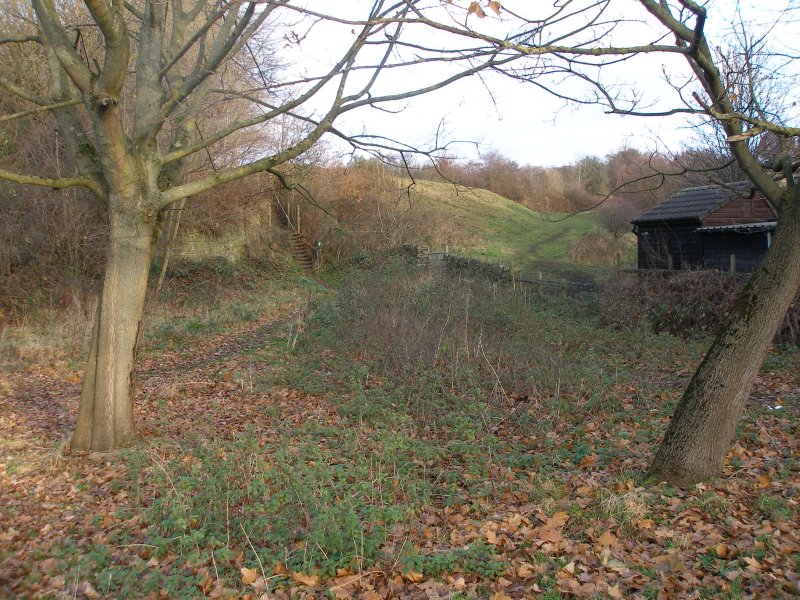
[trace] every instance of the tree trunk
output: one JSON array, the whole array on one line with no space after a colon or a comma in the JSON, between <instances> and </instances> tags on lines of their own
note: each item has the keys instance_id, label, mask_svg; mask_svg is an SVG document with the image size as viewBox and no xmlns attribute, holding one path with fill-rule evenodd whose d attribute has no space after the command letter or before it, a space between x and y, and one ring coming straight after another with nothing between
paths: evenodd
<instances>
[{"instance_id":1,"label":"tree trunk","mask_svg":"<svg viewBox=\"0 0 800 600\"><path fill-rule=\"evenodd\" d=\"M773 244L732 309L729 317L689 384L674 414L648 473L649 479L684 486L717 477L721 471L725 454L731 442L764 357L800 286L800 204L783 210L774 237Z\"/></svg>"},{"instance_id":2,"label":"tree trunk","mask_svg":"<svg viewBox=\"0 0 800 600\"><path fill-rule=\"evenodd\" d=\"M150 265L153 227L139 219L119 219L112 214L111 232L107 266L93 331L88 363L86 367L75 432L71 442L72 450L106 451L132 444L137 439L133 421L134 369Z\"/></svg>"}]
</instances>

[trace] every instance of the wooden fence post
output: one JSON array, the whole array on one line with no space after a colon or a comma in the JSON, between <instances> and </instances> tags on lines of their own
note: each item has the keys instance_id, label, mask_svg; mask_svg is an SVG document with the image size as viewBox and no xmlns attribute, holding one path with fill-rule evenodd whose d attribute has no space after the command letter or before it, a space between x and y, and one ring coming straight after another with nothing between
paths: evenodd
<instances>
[{"instance_id":1,"label":"wooden fence post","mask_svg":"<svg viewBox=\"0 0 800 600\"><path fill-rule=\"evenodd\" d=\"M736 273L736 255L731 253L730 258L730 271L733 275L734 274Z\"/></svg>"},{"instance_id":2,"label":"wooden fence post","mask_svg":"<svg viewBox=\"0 0 800 600\"><path fill-rule=\"evenodd\" d=\"M562 298L565 299L568 297L568 291L567 280L566 278L562 278Z\"/></svg>"}]
</instances>

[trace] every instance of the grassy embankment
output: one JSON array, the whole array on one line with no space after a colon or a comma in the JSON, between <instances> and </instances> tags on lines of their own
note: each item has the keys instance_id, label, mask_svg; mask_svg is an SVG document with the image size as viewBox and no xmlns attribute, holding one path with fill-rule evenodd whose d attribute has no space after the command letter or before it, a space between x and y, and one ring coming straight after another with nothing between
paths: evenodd
<instances>
[{"instance_id":1,"label":"grassy embankment","mask_svg":"<svg viewBox=\"0 0 800 600\"><path fill-rule=\"evenodd\" d=\"M532 276L538 271L549 273L599 276L607 271L607 267L578 264L570 257L570 249L586 241L587 234L600 233L602 229L594 213L567 214L534 212L523 206L486 190L462 188L451 184L423 181L419 181L412 190L412 198L432 212L434 222L445 222L454 232L452 246L456 252L467 253L487 261L510 264L525 275ZM622 265L631 266L635 261L635 237L630 233L623 241ZM608 256L608 264L613 264L615 256Z\"/></svg>"}]
</instances>

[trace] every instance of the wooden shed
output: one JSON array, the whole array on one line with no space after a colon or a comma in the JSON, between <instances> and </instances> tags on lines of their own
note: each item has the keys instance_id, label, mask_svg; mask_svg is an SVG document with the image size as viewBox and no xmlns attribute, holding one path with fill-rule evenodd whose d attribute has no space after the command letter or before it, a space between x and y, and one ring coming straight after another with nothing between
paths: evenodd
<instances>
[{"instance_id":1,"label":"wooden shed","mask_svg":"<svg viewBox=\"0 0 800 600\"><path fill-rule=\"evenodd\" d=\"M703 186L684 189L633 220L634 230L638 240L638 268L643 269L667 269L700 268L742 272L753 272L770 245L777 218L774 208L749 182L737 182L732 184Z\"/></svg>"}]
</instances>

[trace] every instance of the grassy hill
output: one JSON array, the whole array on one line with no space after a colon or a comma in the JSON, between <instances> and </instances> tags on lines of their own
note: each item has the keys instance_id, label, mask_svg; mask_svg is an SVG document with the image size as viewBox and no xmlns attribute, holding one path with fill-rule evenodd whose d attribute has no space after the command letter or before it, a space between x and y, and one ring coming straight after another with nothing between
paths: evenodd
<instances>
[{"instance_id":1,"label":"grassy hill","mask_svg":"<svg viewBox=\"0 0 800 600\"><path fill-rule=\"evenodd\" d=\"M605 269L576 263L569 255L570 249L584 241L586 236L601 229L594 213L569 214L536 212L487 190L466 188L443 182L418 181L411 191L412 202L417 202L426 209L432 226L447 226L450 246L454 252L469 253L478 258L495 262L510 263L525 274L539 270L589 274L599 272ZM633 240L627 240L623 262L630 262L632 258Z\"/></svg>"},{"instance_id":2,"label":"grassy hill","mask_svg":"<svg viewBox=\"0 0 800 600\"><path fill-rule=\"evenodd\" d=\"M576 262L570 251L577 247L589 247L591 235L598 239L602 230L594 213L569 214L535 212L518 203L486 190L469 188L450 183L419 180L412 185L410 179L393 179L388 183L383 202L370 209L377 215L384 212L391 217L379 225L388 232L403 227L415 232L404 240L429 245L435 251L443 251L446 244L454 253L513 266L515 270L535 278L537 270L552 275L575 278L596 277L608 269ZM193 260L215 256L233 259L244 253L248 228L240 223L221 234L210 235L202 232L190 232L184 235L175 253L176 257ZM624 260L632 263L635 241L632 234L626 243ZM347 236L356 237L370 233L354 230L345 232ZM589 257L601 255L601 251L590 248ZM381 182L375 182L374 187L381 187ZM322 194L322 203L327 202Z\"/></svg>"}]
</instances>

